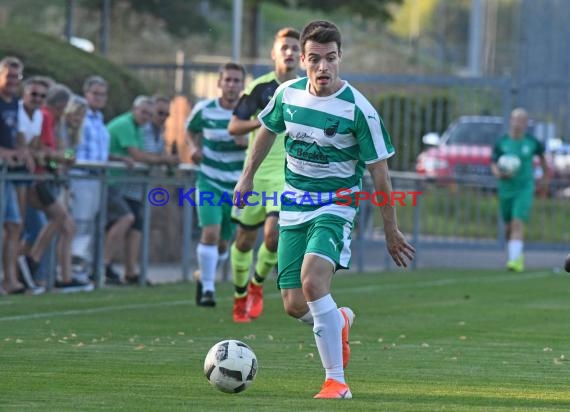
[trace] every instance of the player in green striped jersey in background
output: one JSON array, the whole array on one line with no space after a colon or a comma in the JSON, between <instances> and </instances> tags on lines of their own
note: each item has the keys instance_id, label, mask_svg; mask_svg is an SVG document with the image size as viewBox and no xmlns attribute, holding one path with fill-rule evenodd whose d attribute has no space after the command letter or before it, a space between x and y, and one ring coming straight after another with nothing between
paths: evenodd
<instances>
[{"instance_id":1,"label":"player in green striped jersey in background","mask_svg":"<svg viewBox=\"0 0 570 412\"><path fill-rule=\"evenodd\" d=\"M231 221L231 212L232 204L228 200L242 171L248 139L242 135L233 136L227 131L227 127L244 86L245 70L241 64L230 62L223 65L220 70L218 84L222 97L198 102L194 107L187 122L191 159L196 164L200 164L200 170L197 181L198 192L213 194L212 205L206 202L198 204L197 212L201 234L200 241L197 247L197 255L199 267L196 289L196 302L198 306L215 307L215 277L218 264L228 257L227 249L229 241L233 235L235 226Z\"/></svg>"},{"instance_id":2,"label":"player in green striped jersey in background","mask_svg":"<svg viewBox=\"0 0 570 412\"><path fill-rule=\"evenodd\" d=\"M263 310L263 282L276 265L278 236L277 224L280 207L278 198L283 188L284 181L285 150L282 143L273 146L261 166L254 180L254 189L257 193L273 196L273 199L263 200L262 196L251 196L248 206L243 209L234 208L232 217L238 224L236 239L231 248L231 264L235 291L234 295L233 322L244 323L259 317ZM257 117L258 113L268 104L278 86L286 81L297 77L300 53L299 32L292 28L287 27L279 30L276 34L271 54L275 64L275 70L255 79L247 88L234 110L234 115L229 125L230 132L236 134L251 133L251 140L255 140L255 134L261 125ZM257 237L258 230L262 225L264 229L264 239L257 252L256 261L252 278L248 280L253 261L253 250ZM279 136L280 141L284 136Z\"/></svg>"},{"instance_id":3,"label":"player in green striped jersey in background","mask_svg":"<svg viewBox=\"0 0 570 412\"><path fill-rule=\"evenodd\" d=\"M329 199L328 194L347 188L353 192L360 191L362 175L366 166L371 175L375 190L390 196L391 188L387 159L394 154L394 148L377 112L361 93L339 77L339 68L341 56L341 34L333 23L323 21L313 21L304 28L301 35L301 61L306 68L307 77L286 82L278 88L271 101L258 116L262 126L250 150L244 171L235 189L235 193L245 193L252 190L254 175L273 144L277 134L285 132L286 165L285 190L287 197L283 199L279 220L278 281L286 313L312 326L321 361L326 372L325 383L315 398L351 398L352 394L345 380L344 371L350 356L348 333L354 319L354 312L348 307L338 307L331 294L332 277L336 270L349 267L351 233L357 208L335 204L334 200L325 204L309 204L300 201L309 193L314 198ZM415 251L399 230L395 210L391 204L380 207L388 251L398 266L406 266ZM244 201L235 196L234 201L238 207L243 207Z\"/></svg>"}]
</instances>

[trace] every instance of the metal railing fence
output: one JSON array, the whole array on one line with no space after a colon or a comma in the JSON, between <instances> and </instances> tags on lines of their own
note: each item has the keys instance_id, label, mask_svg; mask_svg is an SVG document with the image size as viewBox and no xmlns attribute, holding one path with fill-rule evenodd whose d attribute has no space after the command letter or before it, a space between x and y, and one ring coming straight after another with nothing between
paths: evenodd
<instances>
[{"instance_id":1,"label":"metal railing fence","mask_svg":"<svg viewBox=\"0 0 570 412\"><path fill-rule=\"evenodd\" d=\"M500 217L496 190L477 176L460 177L453 180L432 182L414 173L391 171L393 191L405 193L418 192L414 199L410 195L403 200L404 205L396 204L400 228L409 238L418 252L412 268L417 268L423 250L435 248L442 250L487 250L503 248L505 243L504 227ZM173 186L186 193L195 186L196 166L182 165L176 170L176 176L168 176L165 169L138 165L127 175L119 176L112 175L111 171L126 168L122 163L112 162L102 163L82 162L73 167L98 172L94 175L69 175L57 177L60 182L67 182L71 179L86 179L99 181L102 187L100 202L101 207L96 220L94 263L93 271L96 287L102 287L104 279L103 250L107 217L107 188L110 183L143 183L145 195L151 188ZM526 250L565 250L570 242L570 217L567 212L568 197L542 197L536 196L531 219L526 230ZM353 236L353 267L360 272L378 269L378 263L383 257L378 252L378 246L384 251L384 267L390 267L389 257L386 252L380 213L370 201L362 201ZM195 207L184 199L178 199L181 221L180 261L175 263L180 266L182 280L189 281L191 270L196 267L194 252L198 233L195 216ZM143 226L140 259L140 284L144 285L147 278L152 240L151 235L152 206L146 195L143 199ZM40 176L23 173L8 173L6 167L0 167L0 211L4 204L4 186L6 181L56 179L52 176ZM558 189L556 193L569 193L568 182L556 181L550 184ZM369 178L365 176L362 190L372 193L373 189ZM55 270L49 270L49 286L53 286ZM176 201L176 193L171 195L171 202ZM0 213L0 228L5 217ZM170 241L161 237L160 243ZM0 251L2 246L2 237L0 237Z\"/></svg>"}]
</instances>

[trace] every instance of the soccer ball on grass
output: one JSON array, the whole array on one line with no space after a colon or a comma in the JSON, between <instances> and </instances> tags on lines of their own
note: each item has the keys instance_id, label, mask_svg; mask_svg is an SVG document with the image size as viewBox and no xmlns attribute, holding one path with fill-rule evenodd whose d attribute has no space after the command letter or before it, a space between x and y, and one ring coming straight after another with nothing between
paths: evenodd
<instances>
[{"instance_id":1,"label":"soccer ball on grass","mask_svg":"<svg viewBox=\"0 0 570 412\"><path fill-rule=\"evenodd\" d=\"M248 388L252 383L256 375L258 368L257 358L252 349L246 344L237 340L225 340L215 344L209 351L205 358L204 367L204 373L210 384L222 392L231 393L236 393L241 392Z\"/></svg>"}]
</instances>

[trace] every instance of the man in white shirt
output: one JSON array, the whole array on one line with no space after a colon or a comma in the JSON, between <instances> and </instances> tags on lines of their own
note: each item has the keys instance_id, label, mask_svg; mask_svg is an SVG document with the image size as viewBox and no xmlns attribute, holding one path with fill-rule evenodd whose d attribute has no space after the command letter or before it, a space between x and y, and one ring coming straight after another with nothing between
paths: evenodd
<instances>
[{"instance_id":1,"label":"man in white shirt","mask_svg":"<svg viewBox=\"0 0 570 412\"><path fill-rule=\"evenodd\" d=\"M40 137L43 118L42 112L39 109L44 102L50 85L49 79L37 76L27 79L24 83L23 98L19 101L18 122L18 146L22 147L27 145L36 137Z\"/></svg>"}]
</instances>

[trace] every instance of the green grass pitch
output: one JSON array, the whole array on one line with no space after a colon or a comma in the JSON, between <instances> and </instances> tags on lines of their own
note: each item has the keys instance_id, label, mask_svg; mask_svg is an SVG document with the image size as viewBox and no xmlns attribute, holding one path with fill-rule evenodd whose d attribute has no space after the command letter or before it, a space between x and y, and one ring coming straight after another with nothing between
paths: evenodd
<instances>
[{"instance_id":1,"label":"green grass pitch","mask_svg":"<svg viewBox=\"0 0 570 412\"><path fill-rule=\"evenodd\" d=\"M266 311L260 319L250 324L235 324L231 321L232 287L226 283L218 286L218 308L197 308L193 303L193 284L166 285L150 288L109 288L89 294L2 297L0 301L0 409L32 411L98 410L283 411L525 411L570 410L570 277L544 270L515 274L498 271L450 271L425 270L364 275L345 274L335 278L333 295L338 304L352 306L357 316L351 332L352 357L345 374L354 396L352 400L312 400L325 378L310 328L285 316L273 280L266 285ZM203 358L213 343L226 338L242 339L254 349L261 369L250 389L241 394L224 394L211 387L203 376Z\"/></svg>"}]
</instances>

